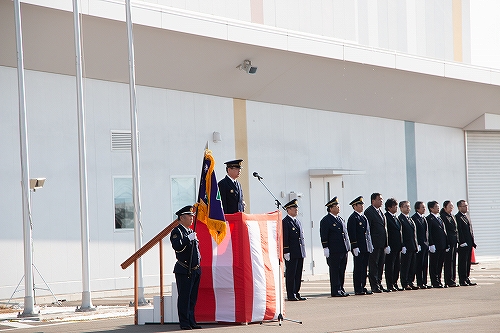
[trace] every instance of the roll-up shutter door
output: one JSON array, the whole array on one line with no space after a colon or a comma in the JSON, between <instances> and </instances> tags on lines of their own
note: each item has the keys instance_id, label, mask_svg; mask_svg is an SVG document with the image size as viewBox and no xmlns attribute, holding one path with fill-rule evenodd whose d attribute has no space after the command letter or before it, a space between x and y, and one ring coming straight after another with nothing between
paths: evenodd
<instances>
[{"instance_id":1,"label":"roll-up shutter door","mask_svg":"<svg viewBox=\"0 0 500 333\"><path fill-rule=\"evenodd\" d=\"M470 212L470 216L474 231L475 241L477 245L476 254L478 255L487 256L491 255L498 256L500 252L500 133L494 132L467 132L467 151L468 173L468 197Z\"/></svg>"}]
</instances>

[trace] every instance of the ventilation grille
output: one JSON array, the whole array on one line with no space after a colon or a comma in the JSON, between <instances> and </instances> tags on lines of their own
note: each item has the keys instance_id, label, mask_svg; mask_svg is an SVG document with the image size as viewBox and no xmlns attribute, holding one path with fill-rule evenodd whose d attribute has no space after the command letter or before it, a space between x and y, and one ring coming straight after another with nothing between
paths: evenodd
<instances>
[{"instance_id":1,"label":"ventilation grille","mask_svg":"<svg viewBox=\"0 0 500 333\"><path fill-rule=\"evenodd\" d=\"M129 131L111 131L111 150L114 151L130 151L131 149L131 132Z\"/></svg>"}]
</instances>

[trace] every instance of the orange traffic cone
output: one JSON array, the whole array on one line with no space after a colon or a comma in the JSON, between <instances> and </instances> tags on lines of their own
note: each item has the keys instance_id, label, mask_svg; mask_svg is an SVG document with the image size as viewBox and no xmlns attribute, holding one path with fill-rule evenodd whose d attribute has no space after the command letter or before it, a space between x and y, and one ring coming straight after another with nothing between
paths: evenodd
<instances>
[{"instance_id":1,"label":"orange traffic cone","mask_svg":"<svg viewBox=\"0 0 500 333\"><path fill-rule=\"evenodd\" d=\"M471 258L471 264L478 264L478 262L476 262L475 253L475 249L476 248L472 247Z\"/></svg>"}]
</instances>

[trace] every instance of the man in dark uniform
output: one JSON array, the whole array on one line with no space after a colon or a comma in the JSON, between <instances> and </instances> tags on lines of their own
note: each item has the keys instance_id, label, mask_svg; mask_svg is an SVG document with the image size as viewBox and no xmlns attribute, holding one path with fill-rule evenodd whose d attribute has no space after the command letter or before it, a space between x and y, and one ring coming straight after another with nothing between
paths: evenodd
<instances>
[{"instance_id":1,"label":"man in dark uniform","mask_svg":"<svg viewBox=\"0 0 500 333\"><path fill-rule=\"evenodd\" d=\"M195 232L189 228L193 222L193 206L185 206L175 213L178 217L179 225L172 230L170 238L172 247L175 251L177 261L174 267L175 276L178 294L177 306L180 326L181 329L189 330L202 328L196 322L194 315L194 311L197 299L201 273L200 264L200 256L197 237Z\"/></svg>"},{"instance_id":2,"label":"man in dark uniform","mask_svg":"<svg viewBox=\"0 0 500 333\"><path fill-rule=\"evenodd\" d=\"M383 200L381 193L372 193L371 198L371 205L366 209L364 213L369 222L371 237L374 249L369 258L369 280L373 293L380 293L383 291L388 292L392 291L383 288L381 283L383 272L386 254L389 254L391 250L388 245L387 236L386 220L380 208L382 206Z\"/></svg>"},{"instance_id":3,"label":"man in dark uniform","mask_svg":"<svg viewBox=\"0 0 500 333\"><path fill-rule=\"evenodd\" d=\"M414 206L416 213L412 217L413 221L415 222L417 235L418 247L418 251L416 255L416 278L417 286L423 289L433 288L431 287L433 286L427 285L428 263L429 252L428 250L429 246L428 237L428 226L426 218L424 214L426 209L425 204L421 201L417 201Z\"/></svg>"},{"instance_id":4,"label":"man in dark uniform","mask_svg":"<svg viewBox=\"0 0 500 333\"><path fill-rule=\"evenodd\" d=\"M350 250L350 242L346 224L342 218L338 215L340 208L337 197L335 197L326 204L328 214L320 221L320 237L329 268L331 292L331 297L343 297L348 296L344 289L345 272L347 263L347 255Z\"/></svg>"},{"instance_id":5,"label":"man in dark uniform","mask_svg":"<svg viewBox=\"0 0 500 333\"><path fill-rule=\"evenodd\" d=\"M349 203L353 207L354 211L349 218L347 225L348 233L354 258L353 283L354 285L355 295L363 295L372 294L372 291L368 291L365 287L366 283L367 269L369 256L373 249L370 232L370 227L367 219L363 214L364 204L362 195Z\"/></svg>"},{"instance_id":6,"label":"man in dark uniform","mask_svg":"<svg viewBox=\"0 0 500 333\"><path fill-rule=\"evenodd\" d=\"M398 207L397 199L391 198L385 201L385 209L386 211L385 215L387 223L388 245L391 249L391 254L386 255L385 264L385 271L386 285L388 290L397 291L403 290L398 287L397 282L399 278L401 258L402 239L401 226L396 214Z\"/></svg>"},{"instance_id":7,"label":"man in dark uniform","mask_svg":"<svg viewBox=\"0 0 500 333\"><path fill-rule=\"evenodd\" d=\"M416 254L418 250L416 227L414 222L409 215L411 209L409 201L400 201L399 206L401 213L398 218L401 224L403 240L401 254L401 283L403 288L407 290L417 290L420 288L414 285L415 274Z\"/></svg>"},{"instance_id":8,"label":"man in dark uniform","mask_svg":"<svg viewBox=\"0 0 500 333\"><path fill-rule=\"evenodd\" d=\"M436 201L430 201L427 205L430 213L427 217L429 232L429 272L431 283L433 288L443 288L441 280L443 266L446 250L448 247L447 243L446 228L439 214L440 207Z\"/></svg>"},{"instance_id":9,"label":"man in dark uniform","mask_svg":"<svg viewBox=\"0 0 500 333\"><path fill-rule=\"evenodd\" d=\"M458 287L458 284L456 284L456 261L457 257L458 235L457 223L455 217L452 213L454 206L452 202L448 200L443 202L443 207L440 212L440 216L443 221L445 225L447 238L448 242L448 249L445 254L444 271L444 279L446 287Z\"/></svg>"},{"instance_id":10,"label":"man in dark uniform","mask_svg":"<svg viewBox=\"0 0 500 333\"><path fill-rule=\"evenodd\" d=\"M474 285L478 284L474 282L471 282L469 277L470 275L471 258L472 248L476 248L472 226L466 214L468 210L468 203L464 200L457 201L457 206L459 211L455 216L457 223L459 237L458 260L458 266L459 282L461 286Z\"/></svg>"},{"instance_id":11,"label":"man in dark uniform","mask_svg":"<svg viewBox=\"0 0 500 333\"><path fill-rule=\"evenodd\" d=\"M219 181L218 183L223 209L225 214L231 214L239 212L244 212L245 204L243 198L243 191L241 185L237 180L240 174L242 168L241 163L244 161L241 159L234 160L225 162L226 166L226 177Z\"/></svg>"},{"instance_id":12,"label":"man in dark uniform","mask_svg":"<svg viewBox=\"0 0 500 333\"><path fill-rule=\"evenodd\" d=\"M298 211L298 200L294 199L283 206L287 210L287 215L282 221L283 229L282 233L283 241L283 250L286 270L285 275L287 299L289 301L307 300L299 294L301 284L303 267L303 262L306 255L304 237L301 222L297 219Z\"/></svg>"}]
</instances>

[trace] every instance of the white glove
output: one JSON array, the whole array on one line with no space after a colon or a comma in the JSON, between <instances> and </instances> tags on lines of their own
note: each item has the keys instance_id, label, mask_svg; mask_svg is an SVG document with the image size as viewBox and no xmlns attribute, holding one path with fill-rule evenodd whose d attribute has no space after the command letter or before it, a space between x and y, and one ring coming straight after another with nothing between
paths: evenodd
<instances>
[{"instance_id":1,"label":"white glove","mask_svg":"<svg viewBox=\"0 0 500 333\"><path fill-rule=\"evenodd\" d=\"M384 253L386 254L390 254L391 250L390 246L388 246L384 249Z\"/></svg>"},{"instance_id":2,"label":"white glove","mask_svg":"<svg viewBox=\"0 0 500 333\"><path fill-rule=\"evenodd\" d=\"M448 248L444 251L447 252L451 251L450 250L450 248Z\"/></svg>"},{"instance_id":3,"label":"white glove","mask_svg":"<svg viewBox=\"0 0 500 333\"><path fill-rule=\"evenodd\" d=\"M420 252L421 250L421 245L418 245L417 250L417 252Z\"/></svg>"},{"instance_id":4,"label":"white glove","mask_svg":"<svg viewBox=\"0 0 500 333\"><path fill-rule=\"evenodd\" d=\"M359 248L354 248L352 251L352 252L354 256L358 256L360 252Z\"/></svg>"},{"instance_id":5,"label":"white glove","mask_svg":"<svg viewBox=\"0 0 500 333\"><path fill-rule=\"evenodd\" d=\"M404 254L406 254L407 250L406 247L402 247L401 253Z\"/></svg>"},{"instance_id":6,"label":"white glove","mask_svg":"<svg viewBox=\"0 0 500 333\"><path fill-rule=\"evenodd\" d=\"M324 256L327 258L329 258L330 254L329 252L329 248L328 247L324 247L326 248L323 248L324 252Z\"/></svg>"},{"instance_id":7,"label":"white glove","mask_svg":"<svg viewBox=\"0 0 500 333\"><path fill-rule=\"evenodd\" d=\"M290 259L290 253L285 253L284 255L284 259L287 261L291 260Z\"/></svg>"},{"instance_id":8,"label":"white glove","mask_svg":"<svg viewBox=\"0 0 500 333\"><path fill-rule=\"evenodd\" d=\"M431 253L435 253L436 251L435 245L431 245L430 247L429 245L429 250Z\"/></svg>"},{"instance_id":9,"label":"white glove","mask_svg":"<svg viewBox=\"0 0 500 333\"><path fill-rule=\"evenodd\" d=\"M460 247L466 247L469 245L465 242L461 244L460 243Z\"/></svg>"},{"instance_id":10,"label":"white glove","mask_svg":"<svg viewBox=\"0 0 500 333\"><path fill-rule=\"evenodd\" d=\"M191 232L193 233L188 234L188 238L190 241L197 240L196 232Z\"/></svg>"}]
</instances>

